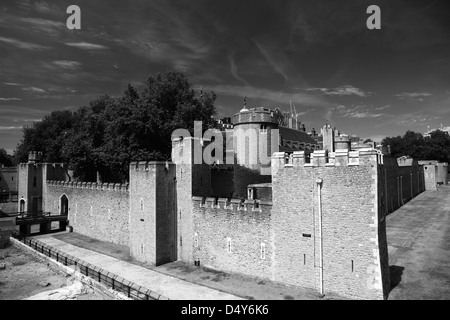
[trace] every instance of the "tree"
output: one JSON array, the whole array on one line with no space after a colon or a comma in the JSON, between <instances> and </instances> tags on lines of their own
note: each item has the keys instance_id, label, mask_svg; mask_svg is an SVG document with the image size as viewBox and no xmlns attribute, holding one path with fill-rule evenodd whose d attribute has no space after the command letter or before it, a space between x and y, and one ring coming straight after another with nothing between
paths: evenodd
<instances>
[{"instance_id":1,"label":"tree","mask_svg":"<svg viewBox=\"0 0 450 320\"><path fill-rule=\"evenodd\" d=\"M13 165L13 158L9 155L7 153L5 149L1 148L0 149L0 166L3 165L6 167L14 166Z\"/></svg>"},{"instance_id":2,"label":"tree","mask_svg":"<svg viewBox=\"0 0 450 320\"><path fill-rule=\"evenodd\" d=\"M411 131L407 131L404 136L390 137L383 139L382 144L384 147L390 145L391 150L391 154L393 157L410 156L419 160L436 160L444 162L450 162L450 136L445 132L438 130L430 134L430 137L424 138L422 134Z\"/></svg>"},{"instance_id":3,"label":"tree","mask_svg":"<svg viewBox=\"0 0 450 320\"><path fill-rule=\"evenodd\" d=\"M63 110L65 111L55 111L44 117L42 121L35 122L30 126L23 126L23 138L16 148L14 154L19 162L27 162L28 158L28 153L31 151L42 151L44 155L44 161L49 162L63 162L62 151L62 147L64 140L67 136L68 131L72 128L74 121L72 111Z\"/></svg>"},{"instance_id":4,"label":"tree","mask_svg":"<svg viewBox=\"0 0 450 320\"><path fill-rule=\"evenodd\" d=\"M16 155L26 162L28 151L44 151L46 161L67 162L77 178L86 181L95 181L98 172L104 182L122 182L128 180L130 161L149 160L169 160L171 156L171 134L176 129L183 128L188 130L193 134L194 121L202 121L204 130L215 125L213 118L215 111L214 102L217 96L212 92L202 92L198 96L185 76L179 72L170 72L163 74L157 74L148 78L143 90L139 91L130 83L120 97L102 96L91 102L89 107L83 107L74 112L54 112L28 128L24 128L24 137L16 149Z\"/></svg>"}]
</instances>

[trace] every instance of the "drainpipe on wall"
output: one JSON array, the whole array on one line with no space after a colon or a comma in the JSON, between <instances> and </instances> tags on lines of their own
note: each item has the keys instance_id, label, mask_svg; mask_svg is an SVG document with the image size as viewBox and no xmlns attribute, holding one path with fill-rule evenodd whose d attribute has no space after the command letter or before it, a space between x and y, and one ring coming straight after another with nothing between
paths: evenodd
<instances>
[{"instance_id":1,"label":"drainpipe on wall","mask_svg":"<svg viewBox=\"0 0 450 320\"><path fill-rule=\"evenodd\" d=\"M322 178L317 178L316 181L318 189L318 214L319 220L318 218L319 228L319 275L320 295L322 296L324 295L323 284L323 250L322 229L322 211L321 194Z\"/></svg>"}]
</instances>

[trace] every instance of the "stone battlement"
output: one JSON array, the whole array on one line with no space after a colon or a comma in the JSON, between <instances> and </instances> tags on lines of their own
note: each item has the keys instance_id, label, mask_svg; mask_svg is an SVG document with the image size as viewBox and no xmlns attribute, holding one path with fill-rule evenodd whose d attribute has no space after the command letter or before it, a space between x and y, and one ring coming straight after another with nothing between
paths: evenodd
<instances>
[{"instance_id":1,"label":"stone battlement","mask_svg":"<svg viewBox=\"0 0 450 320\"><path fill-rule=\"evenodd\" d=\"M310 158L309 159L304 151L295 151L290 155L283 152L275 152L272 157L272 167L277 166L278 168L287 167L328 167L351 166L368 165L372 162L367 160L376 157L377 161L381 165L383 162L383 156L375 150L359 151L338 150L329 153L325 150L317 150L310 154Z\"/></svg>"},{"instance_id":2,"label":"stone battlement","mask_svg":"<svg viewBox=\"0 0 450 320\"><path fill-rule=\"evenodd\" d=\"M150 171L150 168L155 165L162 165L167 167L167 168L171 165L173 165L173 162L165 161L135 161L130 163L130 170L139 171Z\"/></svg>"},{"instance_id":3,"label":"stone battlement","mask_svg":"<svg viewBox=\"0 0 450 320\"><path fill-rule=\"evenodd\" d=\"M28 166L33 166L37 168L46 166L48 167L59 168L63 168L61 169L67 168L67 164L61 163L37 163L31 162L29 163L20 163L19 166L21 169L25 169Z\"/></svg>"},{"instance_id":4,"label":"stone battlement","mask_svg":"<svg viewBox=\"0 0 450 320\"><path fill-rule=\"evenodd\" d=\"M233 125L239 124L248 123L269 123L278 124L278 115L275 111L265 108L253 108L246 111L242 111L238 113L233 116Z\"/></svg>"},{"instance_id":5,"label":"stone battlement","mask_svg":"<svg viewBox=\"0 0 450 320\"><path fill-rule=\"evenodd\" d=\"M128 192L129 188L129 184L109 183L84 182L75 182L57 181L47 180L47 185L50 187L59 187L77 189L88 189L108 191L113 191Z\"/></svg>"},{"instance_id":6,"label":"stone battlement","mask_svg":"<svg viewBox=\"0 0 450 320\"><path fill-rule=\"evenodd\" d=\"M233 199L225 198L203 197L193 196L192 199L195 205L199 207L210 208L224 209L236 211L249 211L270 212L272 206L272 202L268 201L256 200Z\"/></svg>"}]
</instances>

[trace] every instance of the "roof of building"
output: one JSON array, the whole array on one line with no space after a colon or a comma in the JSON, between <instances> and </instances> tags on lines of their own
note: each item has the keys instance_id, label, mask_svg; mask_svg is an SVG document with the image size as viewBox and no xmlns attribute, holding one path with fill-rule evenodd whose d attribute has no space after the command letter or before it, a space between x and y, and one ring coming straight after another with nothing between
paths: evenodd
<instances>
[{"instance_id":1,"label":"roof of building","mask_svg":"<svg viewBox=\"0 0 450 320\"><path fill-rule=\"evenodd\" d=\"M301 142L316 145L318 144L317 141L312 138L305 132L285 127L280 126L278 129L279 129L279 133L280 133L283 140L288 140Z\"/></svg>"},{"instance_id":2,"label":"roof of building","mask_svg":"<svg viewBox=\"0 0 450 320\"><path fill-rule=\"evenodd\" d=\"M272 187L272 183L260 183L256 184L251 184L246 187L261 188L270 188Z\"/></svg>"}]
</instances>

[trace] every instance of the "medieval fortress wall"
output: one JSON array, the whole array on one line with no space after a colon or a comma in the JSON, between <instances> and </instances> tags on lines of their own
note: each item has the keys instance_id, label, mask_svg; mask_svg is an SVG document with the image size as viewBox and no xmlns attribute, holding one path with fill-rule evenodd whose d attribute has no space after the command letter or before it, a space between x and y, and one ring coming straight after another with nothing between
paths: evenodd
<instances>
[{"instance_id":1,"label":"medieval fortress wall","mask_svg":"<svg viewBox=\"0 0 450 320\"><path fill-rule=\"evenodd\" d=\"M253 169L244 164L235 164L232 171L204 164L194 164L194 151L205 147L205 143L197 138L174 139L172 143L172 162L134 162L130 164L130 185L71 182L65 166L30 162L19 166L19 198L27 203L41 203L42 209L58 215L65 207L62 199L68 199L67 214L74 231L94 238L128 246L132 257L139 261L156 265L178 260L190 263L200 262L202 266L264 278L291 285L306 287L325 292L334 292L351 298L382 299L387 297L390 279L385 216L425 190L428 184L423 167L411 159L391 159L374 150L351 151L338 149L334 152L322 150L295 151L289 154L282 152L273 153L269 169L271 182L259 187L266 192L271 190L271 197L260 198L256 196L232 198L229 186L239 186L241 195L246 185L237 173L239 168ZM226 186L220 184L220 177L226 177Z\"/></svg>"},{"instance_id":2,"label":"medieval fortress wall","mask_svg":"<svg viewBox=\"0 0 450 320\"><path fill-rule=\"evenodd\" d=\"M43 193L44 203L43 210L55 214L60 212L61 203L60 199L64 194L68 200L68 218L71 226L79 233L93 238L127 246L129 245L129 196L128 185L114 184L107 184L55 181L48 180L46 183L46 192Z\"/></svg>"}]
</instances>

